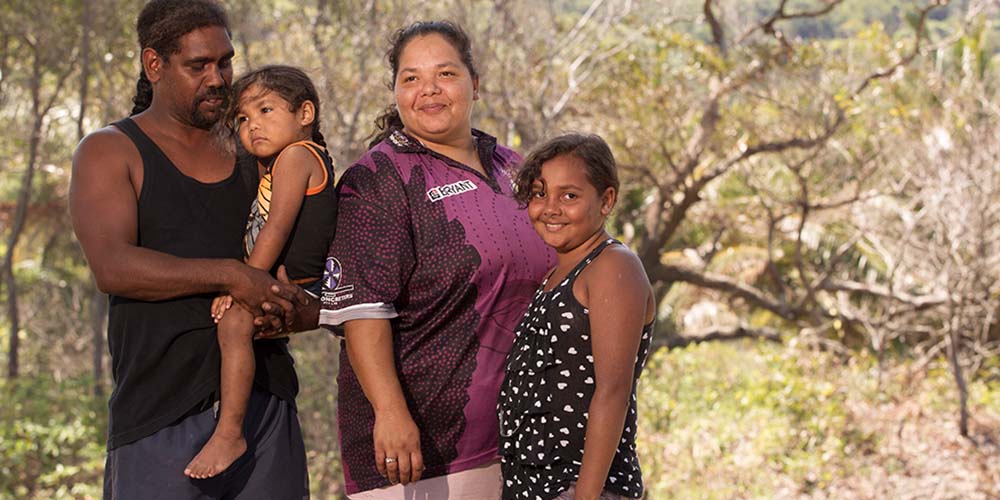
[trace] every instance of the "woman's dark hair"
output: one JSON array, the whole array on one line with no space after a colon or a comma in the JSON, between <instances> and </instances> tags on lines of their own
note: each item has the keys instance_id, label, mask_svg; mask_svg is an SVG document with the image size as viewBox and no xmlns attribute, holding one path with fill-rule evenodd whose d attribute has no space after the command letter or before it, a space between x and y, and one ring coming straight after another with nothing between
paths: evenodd
<instances>
[{"instance_id":1,"label":"woman's dark hair","mask_svg":"<svg viewBox=\"0 0 1000 500\"><path fill-rule=\"evenodd\" d=\"M314 85L306 73L299 68L283 65L268 65L243 75L234 82L229 106L224 116L225 124L235 131L235 118L238 112L242 95L254 85L258 86L263 90L273 92L289 103L291 112L295 112L307 101L311 101L314 107L314 120L312 124L312 141L325 147L326 143L320 131L320 101Z\"/></svg>"},{"instance_id":2,"label":"woman's dark hair","mask_svg":"<svg viewBox=\"0 0 1000 500\"><path fill-rule=\"evenodd\" d=\"M180 50L180 38L199 28L215 26L223 27L229 33L229 22L224 9L213 0L152 0L144 6L138 17L137 24L137 31L140 49L152 48L166 61ZM136 87L136 95L132 98L134 105L131 116L143 111L152 103L152 87L143 69L140 74Z\"/></svg>"},{"instance_id":3,"label":"woman's dark hair","mask_svg":"<svg viewBox=\"0 0 1000 500\"><path fill-rule=\"evenodd\" d=\"M458 53L462 62L468 70L474 81L478 76L473 57L470 39L462 28L458 25L449 21L419 21L396 31L390 39L390 47L385 56L392 71L391 79L388 83L389 90L394 90L395 81L398 73L400 57L407 44L415 38L433 34L441 35L453 46ZM375 121L376 129L371 136L372 140L369 144L369 148L373 147L386 138L395 130L403 128L403 124L394 103L387 107Z\"/></svg>"},{"instance_id":4,"label":"woman's dark hair","mask_svg":"<svg viewBox=\"0 0 1000 500\"><path fill-rule=\"evenodd\" d=\"M618 191L619 185L615 160L607 143L599 136L591 134L569 133L551 139L534 148L523 161L515 180L515 198L522 207L526 207L532 196L532 185L540 177L543 164L559 156L572 155L581 161L584 166L588 180L597 190L598 194L603 194L606 189L611 187Z\"/></svg>"}]
</instances>

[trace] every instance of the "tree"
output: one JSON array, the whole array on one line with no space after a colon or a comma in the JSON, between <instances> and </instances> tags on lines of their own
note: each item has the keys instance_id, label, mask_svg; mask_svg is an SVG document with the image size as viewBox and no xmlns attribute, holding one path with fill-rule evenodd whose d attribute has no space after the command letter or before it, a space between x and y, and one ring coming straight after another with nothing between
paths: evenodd
<instances>
[{"instance_id":1,"label":"tree","mask_svg":"<svg viewBox=\"0 0 1000 500\"><path fill-rule=\"evenodd\" d=\"M859 51L849 45L788 39L781 29L784 22L827 15L842 2L829 1L797 11L783 1L761 18L738 25L724 24L717 1L702 2L703 35L679 30L671 23L655 24L638 49L617 59L618 65L598 91L612 98L599 100L610 113L593 117L594 128L603 127L618 146L632 191L624 195L619 228L637 249L662 303L678 282L718 293L740 307L766 312L775 324L820 330L849 320L830 307L829 296L840 291L879 297L885 290L843 275L843 264L857 253L849 234L833 247L810 241L810 226L831 211L841 210L868 197L878 138L862 127L870 91L918 57L925 36L926 17L937 5L932 3L918 12L915 33L896 51L876 53L875 71L849 63ZM711 269L727 253L750 251L756 264L741 278ZM747 234L765 234L763 245L746 248ZM735 204L741 212L718 210L704 202ZM756 335L745 322L737 331L742 335ZM828 179L824 174L833 165L840 178ZM897 296L912 302L935 299ZM865 48L877 47L884 39L870 41Z\"/></svg>"},{"instance_id":2,"label":"tree","mask_svg":"<svg viewBox=\"0 0 1000 500\"><path fill-rule=\"evenodd\" d=\"M9 324L8 378L17 378L19 369L19 340L20 324L17 283L13 266L17 246L24 230L32 197L33 182L39 161L40 149L45 138L48 115L58 103L64 86L75 67L75 53L66 53L64 47L76 47L77 32L70 30L51 30L52 23L62 26L75 26L77 5L48 4L24 1L15 1L5 7L3 13L5 25L13 27L12 60L17 66L11 68L31 104L26 116L29 124L26 150L23 156L25 162L13 216L6 239L5 253L0 271L7 296L7 313Z\"/></svg>"},{"instance_id":3,"label":"tree","mask_svg":"<svg viewBox=\"0 0 1000 500\"><path fill-rule=\"evenodd\" d=\"M888 147L897 181L893 196L856 214L856 219L872 228L869 233L878 257L890 270L889 286L893 288L931 290L945 298L932 314L909 314L890 301L883 312L860 309L857 314L874 317L871 328L890 338L903 338L918 346L927 360L944 350L958 391L958 425L961 435L969 437L969 419L967 377L982 360L995 356L1000 343L998 332L1000 304L1000 152L998 93L988 47L983 43L988 24L985 17L973 16L961 37L940 48L925 84L911 90L914 96L905 125L906 140Z\"/></svg>"}]
</instances>

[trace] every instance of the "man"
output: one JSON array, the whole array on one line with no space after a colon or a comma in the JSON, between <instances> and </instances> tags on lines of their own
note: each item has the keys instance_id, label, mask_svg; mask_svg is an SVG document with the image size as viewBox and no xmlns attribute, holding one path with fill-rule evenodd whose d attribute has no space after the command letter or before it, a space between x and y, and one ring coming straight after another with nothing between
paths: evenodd
<instances>
[{"instance_id":1,"label":"man","mask_svg":"<svg viewBox=\"0 0 1000 500\"><path fill-rule=\"evenodd\" d=\"M184 499L188 498L299 499L308 496L304 448L294 404L298 384L284 339L256 341L257 378L244 425L248 451L221 475L205 480L188 479L183 469L210 436L215 425L214 403L218 398L220 356L210 309L211 298L222 292L230 294L238 304L260 315L262 308L291 310L297 287L279 284L265 273L241 264L243 228L257 180L237 166L233 154L219 144L209 129L222 117L232 76L233 51L225 11L212 0L152 0L140 13L137 24L142 66L133 116L86 136L74 154L70 201L74 228L101 291L111 294L108 331L115 388L111 397L104 499Z\"/></svg>"}]
</instances>

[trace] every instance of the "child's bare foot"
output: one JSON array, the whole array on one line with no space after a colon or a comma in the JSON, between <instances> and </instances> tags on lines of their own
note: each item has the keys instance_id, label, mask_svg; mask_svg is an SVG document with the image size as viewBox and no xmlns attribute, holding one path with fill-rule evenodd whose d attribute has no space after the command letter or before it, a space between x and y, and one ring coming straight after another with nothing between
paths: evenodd
<instances>
[{"instance_id":1,"label":"child's bare foot","mask_svg":"<svg viewBox=\"0 0 1000 500\"><path fill-rule=\"evenodd\" d=\"M184 475L196 479L203 479L215 476L223 472L238 458L246 451L247 445L242 435L235 437L227 437L215 432L201 450L185 468Z\"/></svg>"}]
</instances>

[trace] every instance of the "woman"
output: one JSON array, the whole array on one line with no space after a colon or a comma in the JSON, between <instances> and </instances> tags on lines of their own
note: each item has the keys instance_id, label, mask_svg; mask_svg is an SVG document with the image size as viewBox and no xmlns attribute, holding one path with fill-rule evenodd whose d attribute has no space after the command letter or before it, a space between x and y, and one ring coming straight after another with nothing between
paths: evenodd
<instances>
[{"instance_id":1,"label":"woman","mask_svg":"<svg viewBox=\"0 0 1000 500\"><path fill-rule=\"evenodd\" d=\"M544 272L555 263L554 254L543 244L512 197L512 170L520 157L471 125L472 104L478 97L479 81L467 36L459 27L447 22L419 22L397 32L387 56L391 67L395 105L378 121L383 130L370 145L371 149L345 173L340 183L339 222L328 262L319 324L332 328L343 324L345 334L339 376L339 429L347 492L350 498L403 498L403 485L423 498L499 498L501 488L497 444L498 427L495 406L507 354L513 341L513 332Z\"/></svg>"}]
</instances>

